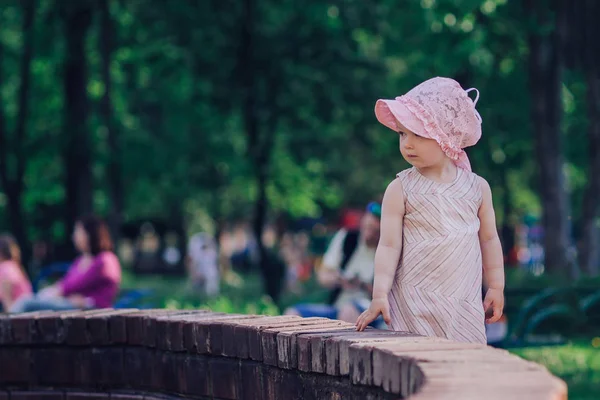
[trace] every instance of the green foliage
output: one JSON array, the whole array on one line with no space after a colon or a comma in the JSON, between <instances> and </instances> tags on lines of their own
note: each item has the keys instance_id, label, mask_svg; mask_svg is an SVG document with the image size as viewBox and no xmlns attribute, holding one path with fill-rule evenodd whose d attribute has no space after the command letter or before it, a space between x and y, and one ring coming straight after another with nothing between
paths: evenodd
<instances>
[{"instance_id":1,"label":"green foliage","mask_svg":"<svg viewBox=\"0 0 600 400\"><path fill-rule=\"evenodd\" d=\"M550 372L565 380L568 386L569 395L569 399L580 400L591 400L597 398L597 394L600 389L600 339L596 338L590 341L572 343L562 346L538 347L515 349L510 351L524 358L541 364L547 367Z\"/></svg>"},{"instance_id":2,"label":"green foliage","mask_svg":"<svg viewBox=\"0 0 600 400\"><path fill-rule=\"evenodd\" d=\"M209 309L214 312L271 315L280 315L280 310L268 297L259 295L262 291L260 276L254 275L244 276L242 281L235 281L235 283L222 282L220 295L215 298L205 298L190 286L188 281L177 277L135 276L126 271L123 277L123 286L124 290L135 288L151 290L151 295L144 297L140 305L155 308L184 309Z\"/></svg>"},{"instance_id":3,"label":"green foliage","mask_svg":"<svg viewBox=\"0 0 600 400\"><path fill-rule=\"evenodd\" d=\"M401 7L390 1L374 7L359 2L294 4L256 1L255 40L258 84L273 84L273 89L257 88L259 112L274 114L276 130L269 171L268 197L273 211L285 210L293 215L316 215L347 203L360 204L381 193L397 171L406 166L397 152L397 137L376 123L372 110L376 98L395 96L431 75L462 76L465 85L478 85L483 94L480 109L485 121L483 142L471 152L481 174L491 180L497 193L511 192L510 202L530 212L540 212L528 182L532 180L526 106L526 96L517 96L513 88L523 82L522 29L506 2L452 1L408 2ZM110 153L106 128L96 112L105 89L100 73L99 30L97 18L86 42L89 77L87 92L95 110L88 127L92 143L96 209L103 214L112 208L107 191L111 177L107 168L110 160L119 159L125 190L125 219L154 215L169 217L169 210L193 202L212 214L236 217L247 215L256 193L243 124L240 118L239 49L242 11L236 2L189 2L172 8L141 1L109 2L115 30L113 58L110 66L115 124L121 154ZM56 1L40 0L37 7L36 42L32 71L31 116L28 126L28 162L24 208L31 216L40 204L60 204L64 199L64 173L60 156L64 143L62 121L62 85L59 78L65 55L60 15ZM19 79L18 70L22 40L20 21L22 11L16 2L4 2L0 32L1 43L7 54L2 67L10 78L2 87L2 100L9 128L15 124ZM507 167L515 177L502 189L497 176ZM586 182L577 164L573 169L576 191ZM499 165L487 166L490 153ZM579 111L579 104L566 106Z\"/></svg>"},{"instance_id":4,"label":"green foliage","mask_svg":"<svg viewBox=\"0 0 600 400\"><path fill-rule=\"evenodd\" d=\"M283 211L292 216L321 216L346 205L359 206L381 194L397 172L408 166L399 156L397 135L377 123L372 109L377 98L393 98L427 78L438 75L455 77L464 87L477 87L482 93L477 107L483 118L483 137L475 147L468 149L475 171L491 182L499 223L513 222L525 215L541 216L527 77L527 33L532 27L526 22L520 3L497 0L424 0L401 3L383 0L375 6L361 1L305 2L254 0L255 11L249 18L238 1L186 1L174 8L146 0L110 1L112 56L110 63L112 125L119 151L110 150L109 128L100 111L106 86L102 76L101 32L98 8L93 8L94 20L85 41L88 81L86 89L92 106L88 125L94 186L94 208L103 215L115 211L109 191L115 177L109 166L117 161L123 188L124 221L150 216L165 218L183 215L188 227L205 226L206 215L216 220L250 218L259 192L255 171L265 168L269 218ZM67 56L62 12L80 3L38 0L36 9L34 50L31 71L30 110L24 143L27 162L22 204L30 240L42 235L41 218L54 220L43 232L57 239L67 238L69 228L60 221L66 199L64 153L71 126L65 126L63 67ZM588 162L586 131L585 76L568 70L563 85L566 169L574 223L579 219ZM0 44L3 54L0 94L10 144L14 144L23 42L21 2L5 0L0 15ZM264 157L255 155L244 118L244 97L249 90L242 76L251 72L251 103L260 127L259 141L266 150ZM251 54L244 59L244 26L248 21L252 35ZM6 197L0 193L0 222L7 219ZM14 145L8 155L9 173L14 173Z\"/></svg>"}]
</instances>

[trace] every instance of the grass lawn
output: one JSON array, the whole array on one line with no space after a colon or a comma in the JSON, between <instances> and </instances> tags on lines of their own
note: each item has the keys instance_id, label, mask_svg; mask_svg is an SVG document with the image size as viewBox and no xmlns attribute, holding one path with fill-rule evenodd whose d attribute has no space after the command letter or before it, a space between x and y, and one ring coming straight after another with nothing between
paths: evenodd
<instances>
[{"instance_id":1,"label":"grass lawn","mask_svg":"<svg viewBox=\"0 0 600 400\"><path fill-rule=\"evenodd\" d=\"M561 378L567 383L568 387L570 400L595 400L600 399L600 338L597 338L592 341L578 341L567 345L546 347L539 347L512 349L510 351L519 356L546 366L552 373Z\"/></svg>"}]
</instances>

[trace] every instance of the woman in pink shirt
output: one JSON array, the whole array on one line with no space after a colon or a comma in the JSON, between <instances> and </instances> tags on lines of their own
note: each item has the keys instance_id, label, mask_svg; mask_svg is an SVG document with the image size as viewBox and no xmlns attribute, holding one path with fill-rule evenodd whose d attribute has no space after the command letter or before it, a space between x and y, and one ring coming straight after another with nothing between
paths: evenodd
<instances>
[{"instance_id":1,"label":"woman in pink shirt","mask_svg":"<svg viewBox=\"0 0 600 400\"><path fill-rule=\"evenodd\" d=\"M14 238L9 235L0 235L0 311L4 310L7 311L19 298L31 296L32 291L31 284L21 264L20 249Z\"/></svg>"},{"instance_id":2,"label":"woman in pink shirt","mask_svg":"<svg viewBox=\"0 0 600 400\"><path fill-rule=\"evenodd\" d=\"M40 291L36 296L17 303L11 308L11 312L23 312L41 310L60 310L111 307L115 298L118 293L121 280L121 267L118 259L112 251L113 247L108 227L102 220L94 216L88 216L79 220L75 225L73 235L73 242L76 248L81 254L74 262L66 274L59 282Z\"/></svg>"}]
</instances>

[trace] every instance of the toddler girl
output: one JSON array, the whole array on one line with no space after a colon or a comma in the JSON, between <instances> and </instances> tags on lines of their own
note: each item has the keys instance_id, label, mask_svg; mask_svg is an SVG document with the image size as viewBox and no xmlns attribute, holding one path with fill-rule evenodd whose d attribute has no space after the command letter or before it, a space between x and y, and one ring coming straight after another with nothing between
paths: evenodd
<instances>
[{"instance_id":1,"label":"toddler girl","mask_svg":"<svg viewBox=\"0 0 600 400\"><path fill-rule=\"evenodd\" d=\"M389 184L384 196L381 223L381 238L376 252L373 297L370 308L359 317L356 324L358 330L362 330L381 314L393 330L410 332L427 336L442 337L461 342L486 343L484 322L493 323L501 317L504 303L504 272L502 251L497 231L490 187L484 179L471 172L471 167L464 148L476 144L481 135L481 119L475 107L480 93L475 89L464 90L455 80L437 77L420 84L404 95L392 100L378 100L375 107L376 117L381 123L399 134L400 151L403 157L413 167L397 174L397 178ZM487 289L483 305L481 299L482 283ZM473 102L468 94L472 90L477 91L477 96ZM485 320L485 313L488 309L491 315Z\"/></svg>"}]
</instances>

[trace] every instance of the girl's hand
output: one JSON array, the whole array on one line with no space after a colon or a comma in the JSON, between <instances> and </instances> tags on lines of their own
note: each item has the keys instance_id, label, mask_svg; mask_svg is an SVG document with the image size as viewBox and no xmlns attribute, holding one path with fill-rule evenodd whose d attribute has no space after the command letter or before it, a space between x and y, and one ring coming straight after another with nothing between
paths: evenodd
<instances>
[{"instance_id":1,"label":"girl's hand","mask_svg":"<svg viewBox=\"0 0 600 400\"><path fill-rule=\"evenodd\" d=\"M493 315L485 320L486 323L494 323L498 321L501 317L503 313L504 303L504 297L503 290L491 288L487 290L483 305L484 307L484 312L487 312L491 308L493 312Z\"/></svg>"},{"instance_id":2,"label":"girl's hand","mask_svg":"<svg viewBox=\"0 0 600 400\"><path fill-rule=\"evenodd\" d=\"M391 321L390 316L389 305L389 301L385 298L374 298L371 303L369 309L362 313L357 320L356 325L356 331L362 331L382 313L385 323L389 325Z\"/></svg>"}]
</instances>

